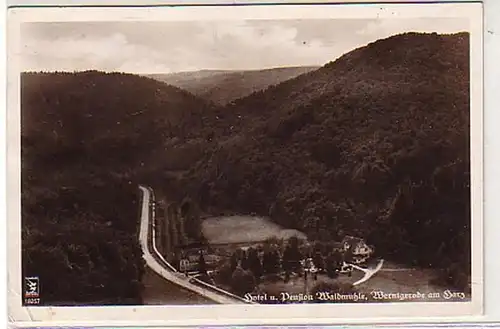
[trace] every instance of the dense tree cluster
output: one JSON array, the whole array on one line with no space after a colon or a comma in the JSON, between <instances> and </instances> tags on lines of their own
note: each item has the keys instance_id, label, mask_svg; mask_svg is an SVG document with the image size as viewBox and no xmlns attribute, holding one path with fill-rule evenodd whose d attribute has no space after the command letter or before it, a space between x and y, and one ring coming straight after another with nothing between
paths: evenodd
<instances>
[{"instance_id":1,"label":"dense tree cluster","mask_svg":"<svg viewBox=\"0 0 500 329\"><path fill-rule=\"evenodd\" d=\"M317 274L322 273L331 278L336 278L341 270L342 263L346 261L344 252L340 251L336 243L325 243L318 241L312 245L310 243L293 236L286 240L273 237L260 244L245 249L237 248L228 259L223 259L215 271L216 282L224 286L233 292L242 296L246 293L254 291L261 282L271 282L282 281L287 282L294 276L301 277L309 272L314 280L317 280ZM310 271L314 267L314 274Z\"/></svg>"},{"instance_id":2,"label":"dense tree cluster","mask_svg":"<svg viewBox=\"0 0 500 329\"><path fill-rule=\"evenodd\" d=\"M254 290L261 281L263 277L281 279L281 274L284 268L282 256L283 252L277 243L277 239L270 239L263 244L245 249L237 248L231 255L228 260L222 262L216 271L216 281L221 284L227 287L233 292L242 296L246 293L253 292ZM296 257L301 260L301 257Z\"/></svg>"},{"instance_id":3,"label":"dense tree cluster","mask_svg":"<svg viewBox=\"0 0 500 329\"><path fill-rule=\"evenodd\" d=\"M22 245L23 275L28 276L38 276L40 280L42 303L64 305L100 303L105 304L136 304L141 302L141 278L144 270L141 250L137 241L138 234L137 227L139 199L136 186L118 183L111 180L101 187L98 183L99 177L91 177L88 184L79 184L71 180L71 173L64 173L62 178L53 178L52 184L23 187L22 204ZM73 184L69 190L68 183Z\"/></svg>"}]
</instances>

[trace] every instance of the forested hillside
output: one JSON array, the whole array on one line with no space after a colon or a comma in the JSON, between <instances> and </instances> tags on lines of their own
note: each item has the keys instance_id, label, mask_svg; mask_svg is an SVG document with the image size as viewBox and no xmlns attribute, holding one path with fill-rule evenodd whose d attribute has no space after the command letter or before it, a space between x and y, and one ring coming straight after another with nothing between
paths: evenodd
<instances>
[{"instance_id":1,"label":"forested hillside","mask_svg":"<svg viewBox=\"0 0 500 329\"><path fill-rule=\"evenodd\" d=\"M314 70L318 68L313 66L306 66L302 67L287 67L258 70L238 71L208 71L185 72L166 74L153 74L148 76L166 83L186 90L201 98L219 105L225 105L237 99L247 96L252 93L266 88L271 85L275 85L297 76Z\"/></svg>"},{"instance_id":2,"label":"forested hillside","mask_svg":"<svg viewBox=\"0 0 500 329\"><path fill-rule=\"evenodd\" d=\"M227 210L268 215L282 224L303 230L313 238L331 240L348 233L366 237L383 257L414 265L451 268L453 273L447 279L451 283L464 286L469 272L470 250L469 79L468 34L443 35L407 33L378 41L353 51L319 69L241 99L225 109L224 119L232 129L220 129L217 146L192 169L184 182L191 187L192 198L213 212Z\"/></svg>"},{"instance_id":3,"label":"forested hillside","mask_svg":"<svg viewBox=\"0 0 500 329\"><path fill-rule=\"evenodd\" d=\"M303 230L312 240L332 241L346 233L365 237L381 257L408 264L450 269L443 277L447 284L465 287L470 270L469 56L468 34L443 35L407 33L380 40L351 52L321 68L251 94L223 107L211 105L187 92L146 77L90 71L78 73L27 73L22 75L22 178L23 264L25 275L41 276L43 302L63 302L124 304L140 302L142 260L138 240L139 183L148 184L175 202L187 197L209 214L231 213L264 215L286 227Z\"/></svg>"},{"instance_id":4,"label":"forested hillside","mask_svg":"<svg viewBox=\"0 0 500 329\"><path fill-rule=\"evenodd\" d=\"M211 113L205 103L185 92L150 79L131 75L105 73L89 71L80 73L27 73L22 75L22 206L23 266L25 275L40 277L42 303L68 303L141 304L141 278L143 271L142 254L138 241L138 220L140 196L137 185L146 181L156 169L155 165L166 158L164 150L170 140L170 145L180 144L201 130L203 113Z\"/></svg>"}]
</instances>

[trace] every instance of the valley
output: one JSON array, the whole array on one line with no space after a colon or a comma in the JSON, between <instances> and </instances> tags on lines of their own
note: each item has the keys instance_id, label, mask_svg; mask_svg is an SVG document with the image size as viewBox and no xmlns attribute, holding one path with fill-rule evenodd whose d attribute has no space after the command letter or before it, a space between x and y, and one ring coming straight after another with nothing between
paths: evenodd
<instances>
[{"instance_id":1,"label":"valley","mask_svg":"<svg viewBox=\"0 0 500 329\"><path fill-rule=\"evenodd\" d=\"M224 106L238 99L280 83L295 77L315 70L320 67L306 67L292 67L276 68L260 70L237 71L209 70L163 74L156 74L146 75L149 77L183 89L207 101Z\"/></svg>"},{"instance_id":2,"label":"valley","mask_svg":"<svg viewBox=\"0 0 500 329\"><path fill-rule=\"evenodd\" d=\"M471 208L470 200L469 35L465 33L449 34L403 33L362 46L322 66L247 72L208 71L171 77L177 86L140 75L94 71L22 73L21 80L22 124L22 243L23 273L43 278L47 305L70 299L83 304L107 299L111 305L132 305L163 302L160 292L142 296L143 285L161 285L145 266L138 240L140 199L136 186L150 185L167 205L188 202L199 210L203 237L214 244L259 241L275 236L303 235L324 245L348 235L359 236L376 247L376 257L386 260L390 267L409 271L382 271L370 280L370 288L391 291L431 291L438 286L468 292L470 284ZM180 292L179 303L192 298ZM304 290L298 281L291 289ZM51 278L52 271L58 272L58 280ZM166 286L158 290L167 291L173 287Z\"/></svg>"}]
</instances>

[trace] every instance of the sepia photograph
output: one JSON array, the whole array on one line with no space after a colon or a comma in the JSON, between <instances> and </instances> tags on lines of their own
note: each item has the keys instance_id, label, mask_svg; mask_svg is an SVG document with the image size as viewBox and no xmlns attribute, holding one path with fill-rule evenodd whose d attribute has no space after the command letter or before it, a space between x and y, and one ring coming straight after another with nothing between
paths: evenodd
<instances>
[{"instance_id":1,"label":"sepia photograph","mask_svg":"<svg viewBox=\"0 0 500 329\"><path fill-rule=\"evenodd\" d=\"M473 101L471 93L478 92L472 27L479 18L462 9L457 15L445 15L445 4L439 14L415 16L379 15L334 15L336 8L316 6L330 14L308 17L295 10L293 15L236 15L244 9L222 7L214 17L184 13L183 19L168 19L181 11L167 11L166 19L112 18L22 21L19 25L15 58L17 69L19 163L19 262L17 296L22 307L171 306L208 306L237 303L248 309L264 305L317 304L358 307L381 304L439 305L448 303L469 305L481 298L480 242L481 214L474 202L481 202L481 177L480 102Z\"/></svg>"}]
</instances>

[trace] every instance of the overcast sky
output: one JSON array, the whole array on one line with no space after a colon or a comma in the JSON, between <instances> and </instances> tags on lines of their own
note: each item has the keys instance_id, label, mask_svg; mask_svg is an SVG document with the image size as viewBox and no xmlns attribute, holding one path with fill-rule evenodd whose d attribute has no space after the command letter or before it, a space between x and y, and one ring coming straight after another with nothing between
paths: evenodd
<instances>
[{"instance_id":1,"label":"overcast sky","mask_svg":"<svg viewBox=\"0 0 500 329\"><path fill-rule=\"evenodd\" d=\"M322 65L337 58L343 54L370 42L396 34L409 31L420 32L454 33L468 30L467 20L453 19L427 19L343 20L299 20L175 22L81 22L55 23L25 23L22 28L22 69L28 71L77 71L93 69L105 71L119 71L133 73L164 73L205 69L256 69L287 66Z\"/></svg>"}]
</instances>

